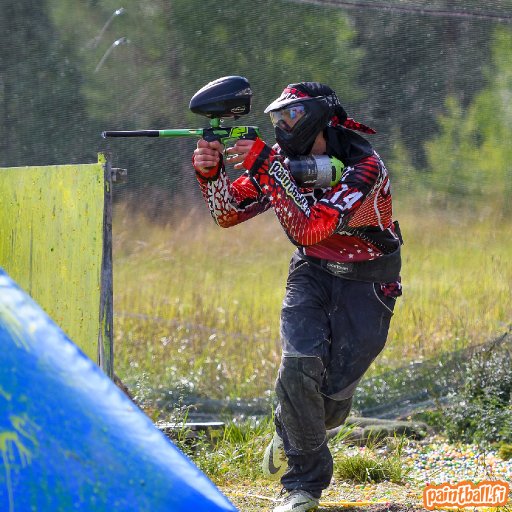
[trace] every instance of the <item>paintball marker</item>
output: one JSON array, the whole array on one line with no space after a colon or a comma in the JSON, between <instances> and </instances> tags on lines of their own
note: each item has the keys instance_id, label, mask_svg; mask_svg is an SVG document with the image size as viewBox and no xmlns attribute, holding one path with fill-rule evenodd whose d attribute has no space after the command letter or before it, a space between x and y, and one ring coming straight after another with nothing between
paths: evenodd
<instances>
[{"instance_id":1,"label":"paintball marker","mask_svg":"<svg viewBox=\"0 0 512 512\"><path fill-rule=\"evenodd\" d=\"M250 112L250 106L252 91L246 78L238 76L226 76L209 83L195 93L190 102L189 108L192 112L205 116L210 119L210 126L206 128L192 129L137 130L133 131L103 131L102 138L113 137L189 137L194 136L210 142L216 140L225 145L227 141L238 139L255 139L260 136L259 129L254 126L242 126L226 127L222 126L222 119L235 119Z\"/></svg>"},{"instance_id":2,"label":"paintball marker","mask_svg":"<svg viewBox=\"0 0 512 512\"><path fill-rule=\"evenodd\" d=\"M261 137L258 126L243 126L223 127L222 123L224 119L235 119L250 112L252 92L249 82L246 78L239 76L226 76L208 83L194 94L190 101L189 107L192 112L202 115L210 119L210 126L206 128L192 129L136 130L132 131L102 131L102 138L119 137L198 137L210 142L215 140L220 141L224 146L229 140L244 139L254 139ZM332 186L339 182L343 168L343 163L335 158L324 156L308 156L286 161L292 175L299 186L311 188L322 188Z\"/></svg>"}]
</instances>

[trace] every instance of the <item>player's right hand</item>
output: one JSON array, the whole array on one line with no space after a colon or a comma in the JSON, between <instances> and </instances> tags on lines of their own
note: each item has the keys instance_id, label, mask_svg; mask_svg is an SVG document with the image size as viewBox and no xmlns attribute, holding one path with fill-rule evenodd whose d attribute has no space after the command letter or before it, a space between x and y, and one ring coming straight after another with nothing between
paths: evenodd
<instances>
[{"instance_id":1,"label":"player's right hand","mask_svg":"<svg viewBox=\"0 0 512 512\"><path fill-rule=\"evenodd\" d=\"M217 170L221 162L224 149L223 145L218 141L207 142L203 139L200 139L197 144L197 148L193 151L193 165L197 172L205 176L210 176L212 172Z\"/></svg>"}]
</instances>

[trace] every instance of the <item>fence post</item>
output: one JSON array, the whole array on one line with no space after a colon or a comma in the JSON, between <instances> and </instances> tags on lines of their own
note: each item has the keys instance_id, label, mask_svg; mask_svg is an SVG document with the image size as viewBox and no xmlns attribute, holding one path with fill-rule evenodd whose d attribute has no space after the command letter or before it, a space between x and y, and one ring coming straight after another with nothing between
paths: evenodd
<instances>
[{"instance_id":1,"label":"fence post","mask_svg":"<svg viewBox=\"0 0 512 512\"><path fill-rule=\"evenodd\" d=\"M113 320L113 273L112 250L112 177L111 154L106 152L98 153L98 163L102 164L104 172L104 203L103 226L103 247L102 252L101 275L100 307L99 316L98 349L98 362L103 371L113 380L114 373Z\"/></svg>"}]
</instances>

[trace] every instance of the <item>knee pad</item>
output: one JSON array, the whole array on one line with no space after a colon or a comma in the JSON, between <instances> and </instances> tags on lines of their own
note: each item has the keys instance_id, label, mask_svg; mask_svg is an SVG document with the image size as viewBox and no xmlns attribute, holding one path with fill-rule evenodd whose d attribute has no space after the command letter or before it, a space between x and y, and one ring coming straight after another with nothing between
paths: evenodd
<instances>
[{"instance_id":1,"label":"knee pad","mask_svg":"<svg viewBox=\"0 0 512 512\"><path fill-rule=\"evenodd\" d=\"M317 357L284 357L279 371L279 375L276 384L276 393L279 400L279 424L285 431L292 448L301 453L314 451L320 448L325 441L324 400L320 390L324 372L323 362Z\"/></svg>"},{"instance_id":2,"label":"knee pad","mask_svg":"<svg viewBox=\"0 0 512 512\"><path fill-rule=\"evenodd\" d=\"M321 387L325 370L322 361L316 357L305 357L285 356L282 360L277 380L279 384L291 392L297 390L305 392L312 392L317 393Z\"/></svg>"}]
</instances>

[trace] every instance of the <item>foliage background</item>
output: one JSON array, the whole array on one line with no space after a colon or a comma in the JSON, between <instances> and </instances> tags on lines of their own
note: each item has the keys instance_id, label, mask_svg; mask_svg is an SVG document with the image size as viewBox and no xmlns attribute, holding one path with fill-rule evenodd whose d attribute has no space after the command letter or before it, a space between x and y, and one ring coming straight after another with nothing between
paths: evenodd
<instances>
[{"instance_id":1,"label":"foliage background","mask_svg":"<svg viewBox=\"0 0 512 512\"><path fill-rule=\"evenodd\" d=\"M130 169L129 189L153 187L167 199L190 188L188 153L194 141L101 141L100 130L200 126L205 122L188 111L188 100L199 87L220 76L238 74L248 77L254 90L253 112L243 120L260 126L267 139L272 135L262 110L288 82L317 79L333 86L350 114L375 127L379 134L371 140L388 162L397 182L407 189L419 183L448 200L478 191L502 201L510 193L509 144L511 126L510 95L512 75L510 57L512 1L504 0L487 2L438 0L434 2L391 0L376 9L371 2L324 2L256 0L250 3L232 3L209 0L127 0L121 4L118 0L43 0L39 2L1 0L1 27L4 41L0 56L0 163L4 166L93 160L98 149L112 149L120 165ZM178 205L175 197L171 209Z\"/></svg>"}]
</instances>

